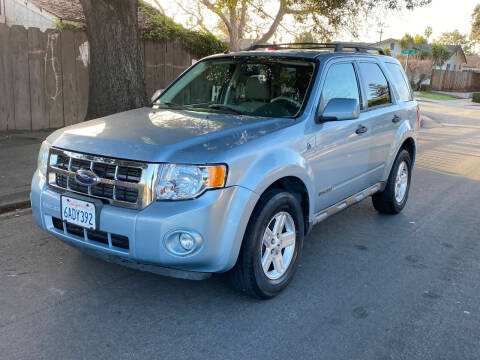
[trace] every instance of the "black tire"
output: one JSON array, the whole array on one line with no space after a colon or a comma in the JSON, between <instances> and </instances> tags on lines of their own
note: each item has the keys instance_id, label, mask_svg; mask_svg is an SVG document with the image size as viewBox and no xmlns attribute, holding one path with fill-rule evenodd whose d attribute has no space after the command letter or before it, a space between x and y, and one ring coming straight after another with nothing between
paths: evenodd
<instances>
[{"instance_id":1,"label":"black tire","mask_svg":"<svg viewBox=\"0 0 480 360\"><path fill-rule=\"evenodd\" d=\"M412 170L411 163L411 158L409 152L401 148L392 167L385 189L381 192L376 193L372 197L373 206L378 212L388 214L399 214L403 209L407 201L410 187ZM396 200L395 193L396 178L399 167L404 162L406 163L408 171L408 180L405 194L403 198L400 202Z\"/></svg>"},{"instance_id":2,"label":"black tire","mask_svg":"<svg viewBox=\"0 0 480 360\"><path fill-rule=\"evenodd\" d=\"M273 189L264 194L259 201L252 214L244 236L242 247L236 264L233 269L226 275L231 286L238 290L245 292L254 297L262 299L268 299L274 297L284 289L292 279L296 269L303 245L304 233L304 222L302 209L299 202L295 196L280 189ZM271 222L276 214L281 212L287 212L291 217L295 225L295 244L292 258L289 265L283 274L277 279L273 280L267 277L262 267L263 237L267 227Z\"/></svg>"}]
</instances>

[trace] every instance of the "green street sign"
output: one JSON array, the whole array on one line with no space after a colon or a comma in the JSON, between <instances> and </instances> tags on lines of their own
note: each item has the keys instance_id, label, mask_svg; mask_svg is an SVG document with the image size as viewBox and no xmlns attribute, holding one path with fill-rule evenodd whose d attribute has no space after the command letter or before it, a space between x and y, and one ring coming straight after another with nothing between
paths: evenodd
<instances>
[{"instance_id":1,"label":"green street sign","mask_svg":"<svg viewBox=\"0 0 480 360\"><path fill-rule=\"evenodd\" d=\"M416 55L418 54L418 50L414 49L411 49L407 50L403 50L400 52L404 55Z\"/></svg>"}]
</instances>

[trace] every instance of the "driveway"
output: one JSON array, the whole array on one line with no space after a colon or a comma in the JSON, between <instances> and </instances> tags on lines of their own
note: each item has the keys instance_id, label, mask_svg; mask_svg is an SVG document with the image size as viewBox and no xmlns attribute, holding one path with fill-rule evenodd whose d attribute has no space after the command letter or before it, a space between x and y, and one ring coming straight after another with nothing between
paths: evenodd
<instances>
[{"instance_id":1,"label":"driveway","mask_svg":"<svg viewBox=\"0 0 480 360\"><path fill-rule=\"evenodd\" d=\"M0 224L0 358L5 359L378 359L478 359L480 350L480 109L455 102L421 102L422 111L434 120L421 132L415 173L409 201L404 211L398 216L378 215L368 200L348 209L315 227L306 240L300 266L292 283L281 295L270 301L258 301L231 291L219 276L199 282L166 278L105 263L82 254L36 228L28 210L1 216Z\"/></svg>"}]
</instances>

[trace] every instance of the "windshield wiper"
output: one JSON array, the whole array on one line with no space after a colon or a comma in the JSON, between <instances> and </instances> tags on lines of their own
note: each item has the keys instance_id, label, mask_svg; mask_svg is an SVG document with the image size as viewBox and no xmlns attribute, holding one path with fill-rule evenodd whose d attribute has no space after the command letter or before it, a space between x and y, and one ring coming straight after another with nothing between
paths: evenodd
<instances>
[{"instance_id":1,"label":"windshield wiper","mask_svg":"<svg viewBox=\"0 0 480 360\"><path fill-rule=\"evenodd\" d=\"M230 107L225 105L219 104L212 104L207 107L216 110L220 110L232 112L237 114L242 115L249 114L246 112L244 112Z\"/></svg>"},{"instance_id":2,"label":"windshield wiper","mask_svg":"<svg viewBox=\"0 0 480 360\"><path fill-rule=\"evenodd\" d=\"M192 110L184 106L173 102L167 101L165 102L161 102L157 105L165 105L170 108L178 109L183 110Z\"/></svg>"}]
</instances>

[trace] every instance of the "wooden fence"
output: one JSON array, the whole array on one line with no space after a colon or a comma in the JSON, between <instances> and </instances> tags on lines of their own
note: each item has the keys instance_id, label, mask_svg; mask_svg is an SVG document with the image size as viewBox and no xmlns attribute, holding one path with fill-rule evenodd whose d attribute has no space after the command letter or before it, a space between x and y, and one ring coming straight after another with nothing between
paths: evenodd
<instances>
[{"instance_id":1,"label":"wooden fence","mask_svg":"<svg viewBox=\"0 0 480 360\"><path fill-rule=\"evenodd\" d=\"M431 86L433 90L446 91L480 91L480 74L472 72L460 71L433 70L431 80Z\"/></svg>"},{"instance_id":2,"label":"wooden fence","mask_svg":"<svg viewBox=\"0 0 480 360\"><path fill-rule=\"evenodd\" d=\"M0 131L19 130L33 130L62 127L83 121L86 115L88 100L88 58L89 50L85 32L67 31L57 33L53 31L42 32L37 28L25 28L21 26L8 27L4 24L0 24ZM164 88L192 63L193 56L177 42L142 41L142 53L144 61L147 95L151 96L156 89Z\"/></svg>"}]
</instances>

